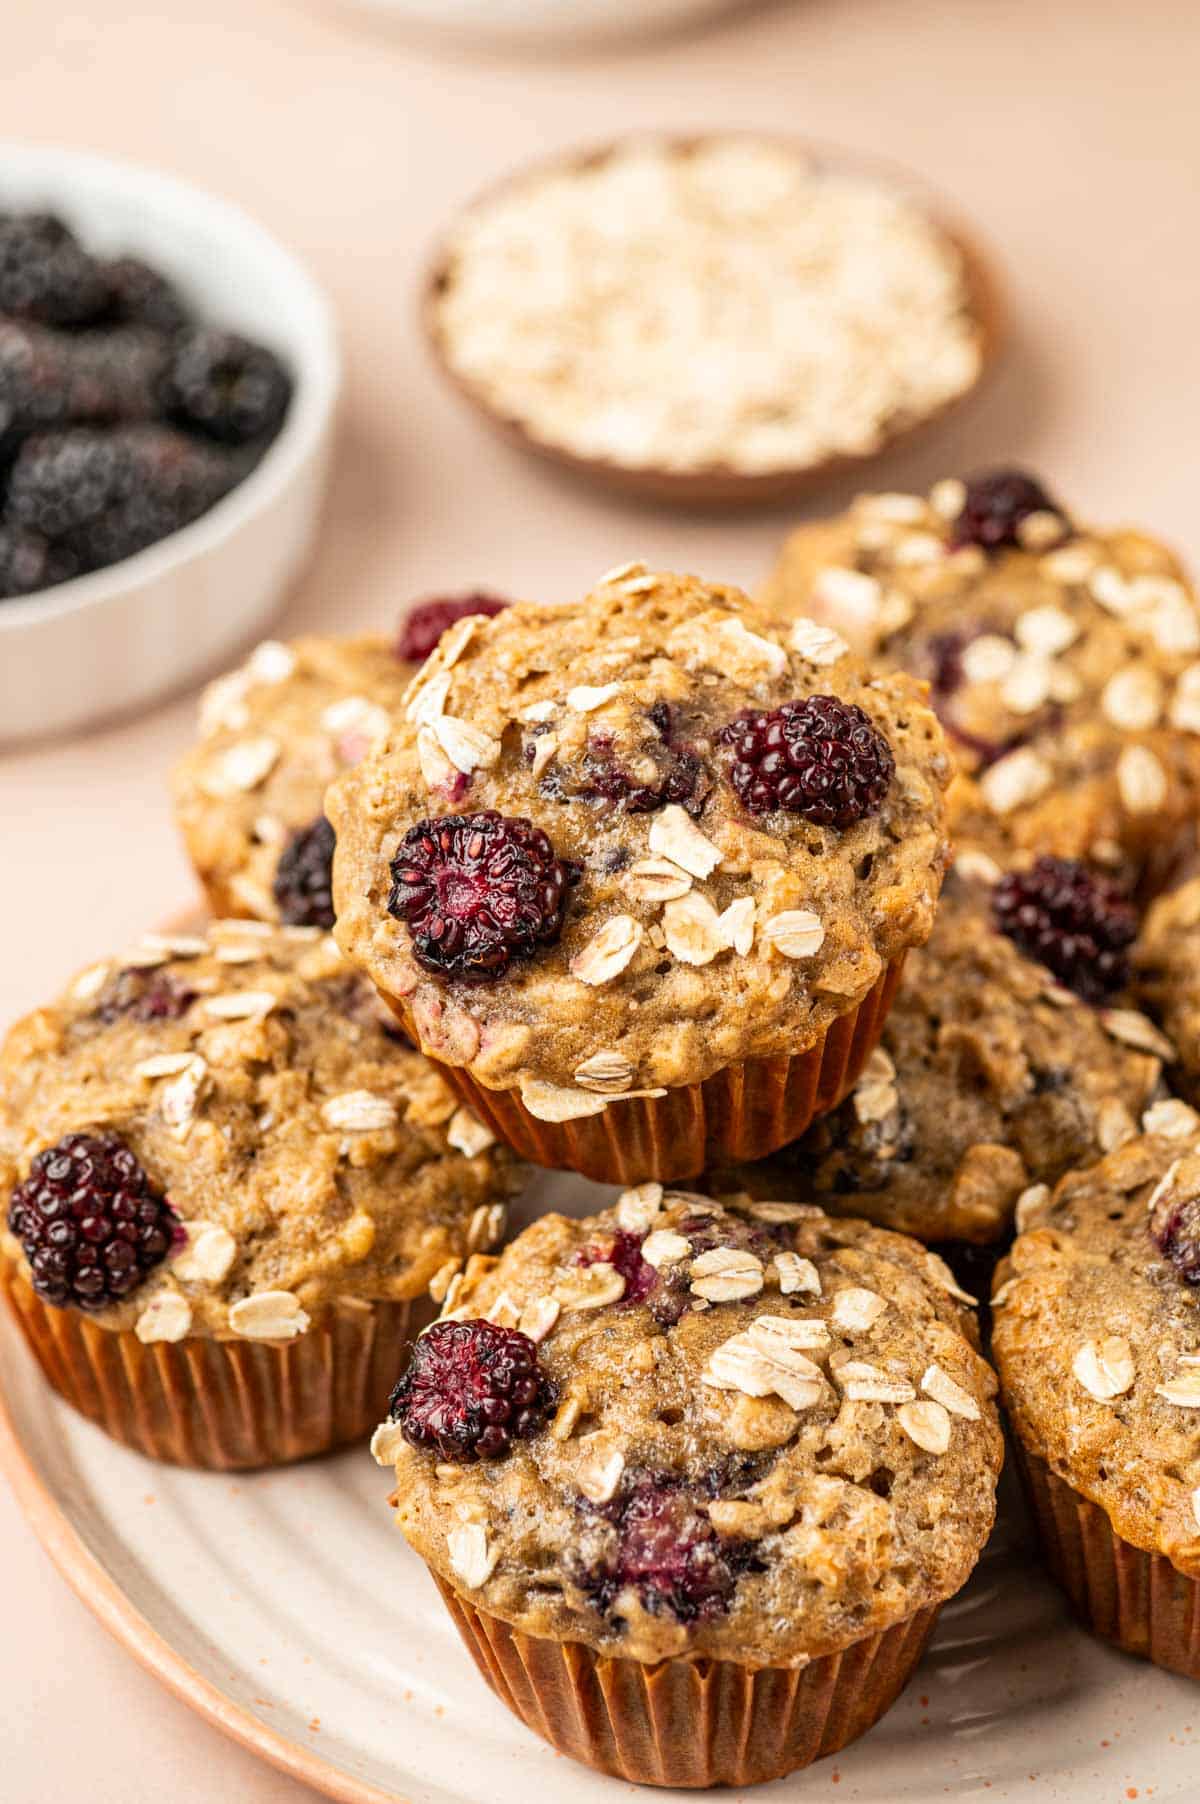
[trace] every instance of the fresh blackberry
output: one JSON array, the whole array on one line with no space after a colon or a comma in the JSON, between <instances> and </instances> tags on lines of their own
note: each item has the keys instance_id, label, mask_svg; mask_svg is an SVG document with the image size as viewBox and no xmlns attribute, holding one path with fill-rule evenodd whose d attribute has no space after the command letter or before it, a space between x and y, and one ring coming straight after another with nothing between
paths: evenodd
<instances>
[{"instance_id":1,"label":"fresh blackberry","mask_svg":"<svg viewBox=\"0 0 1200 1804\"><path fill-rule=\"evenodd\" d=\"M819 825L846 828L879 810L896 769L890 746L860 707L821 694L801 701L790 701L768 712L745 711L720 732L719 741L731 748L730 780L743 805L753 813L793 812Z\"/></svg>"},{"instance_id":2,"label":"fresh blackberry","mask_svg":"<svg viewBox=\"0 0 1200 1804\"><path fill-rule=\"evenodd\" d=\"M124 1018L141 1023L177 1020L187 1013L197 993L169 971L134 968L123 969L115 975L100 993L93 1012L94 1018L107 1026Z\"/></svg>"},{"instance_id":3,"label":"fresh blackberry","mask_svg":"<svg viewBox=\"0 0 1200 1804\"><path fill-rule=\"evenodd\" d=\"M578 879L578 867L557 857L549 837L527 819L504 817L492 810L423 820L408 831L391 863L392 887L387 906L391 915L409 926L417 959L439 975L492 981L504 975L514 961L529 958L538 948L559 938L569 885Z\"/></svg>"},{"instance_id":4,"label":"fresh blackberry","mask_svg":"<svg viewBox=\"0 0 1200 1804\"><path fill-rule=\"evenodd\" d=\"M611 1525L609 1534L586 1528L581 1540L593 1559L581 1563L578 1581L597 1608L607 1614L627 1587L634 1590L648 1613L671 1616L685 1623L712 1619L728 1611L740 1575L754 1565L752 1544L723 1542L700 1505L718 1494L719 1483L692 1485L679 1474L646 1470L629 1475L611 1504L585 1507L585 1516Z\"/></svg>"},{"instance_id":5,"label":"fresh blackberry","mask_svg":"<svg viewBox=\"0 0 1200 1804\"><path fill-rule=\"evenodd\" d=\"M88 568L104 567L157 542L205 512L238 480L242 470L237 460L161 425L136 425L108 430L78 427L59 433L35 434L22 445L9 479L8 513L13 522L67 548Z\"/></svg>"},{"instance_id":6,"label":"fresh blackberry","mask_svg":"<svg viewBox=\"0 0 1200 1804\"><path fill-rule=\"evenodd\" d=\"M133 1152L113 1133L73 1133L35 1157L28 1177L13 1190L7 1225L21 1244L31 1268L34 1289L44 1301L56 1307L74 1306L87 1311L102 1310L133 1292L165 1258L172 1244L178 1221L163 1195L155 1188Z\"/></svg>"},{"instance_id":7,"label":"fresh blackberry","mask_svg":"<svg viewBox=\"0 0 1200 1804\"><path fill-rule=\"evenodd\" d=\"M169 355L165 341L158 335L137 328L98 332L67 333L15 321L0 321L0 440L75 423L90 424L153 419L158 411L158 386Z\"/></svg>"},{"instance_id":8,"label":"fresh blackberry","mask_svg":"<svg viewBox=\"0 0 1200 1804\"><path fill-rule=\"evenodd\" d=\"M645 1236L619 1229L611 1246L598 1244L585 1246L576 1254L574 1262L577 1266L587 1267L600 1263L609 1263L625 1280L625 1291L621 1301L624 1306L644 1302L655 1289L659 1281L658 1270L641 1256L641 1248Z\"/></svg>"},{"instance_id":9,"label":"fresh blackberry","mask_svg":"<svg viewBox=\"0 0 1200 1804\"><path fill-rule=\"evenodd\" d=\"M1128 949L1137 931L1137 913L1121 884L1078 861L1042 855L1028 871L1007 873L995 885L991 902L996 926L1027 956L1043 964L1064 985L1086 1001L1096 1003L1125 985L1128 977Z\"/></svg>"},{"instance_id":10,"label":"fresh blackberry","mask_svg":"<svg viewBox=\"0 0 1200 1804\"><path fill-rule=\"evenodd\" d=\"M180 423L227 444L243 444L272 435L278 430L291 399L292 381L282 362L273 352L235 333L208 328L195 328L179 336L163 388L166 413Z\"/></svg>"},{"instance_id":11,"label":"fresh blackberry","mask_svg":"<svg viewBox=\"0 0 1200 1804\"><path fill-rule=\"evenodd\" d=\"M189 325L189 313L173 284L155 268L137 258L126 256L102 264L102 274L108 296L107 317L119 325L146 327L169 336Z\"/></svg>"},{"instance_id":12,"label":"fresh blackberry","mask_svg":"<svg viewBox=\"0 0 1200 1804\"><path fill-rule=\"evenodd\" d=\"M273 895L285 924L332 928L335 919L332 895L332 863L335 846L334 830L326 818L322 816L293 833L279 859L273 885Z\"/></svg>"},{"instance_id":13,"label":"fresh blackberry","mask_svg":"<svg viewBox=\"0 0 1200 1804\"><path fill-rule=\"evenodd\" d=\"M557 1401L557 1386L541 1368L535 1343L523 1333L482 1320L437 1323L417 1339L409 1368L392 1393L389 1416L400 1424L405 1439L415 1448L435 1451L442 1460L465 1463L498 1458L507 1452L514 1441L537 1435Z\"/></svg>"},{"instance_id":14,"label":"fresh blackberry","mask_svg":"<svg viewBox=\"0 0 1200 1804\"><path fill-rule=\"evenodd\" d=\"M78 573L78 562L62 549L51 545L40 535L0 522L0 600L11 599L43 590L69 579Z\"/></svg>"},{"instance_id":15,"label":"fresh blackberry","mask_svg":"<svg viewBox=\"0 0 1200 1804\"><path fill-rule=\"evenodd\" d=\"M52 215L41 213L4 213L0 215L0 314L49 325L72 328L91 323L103 313L107 299L107 288L100 265L83 248L62 221Z\"/></svg>"},{"instance_id":16,"label":"fresh blackberry","mask_svg":"<svg viewBox=\"0 0 1200 1804\"><path fill-rule=\"evenodd\" d=\"M951 542L955 548L974 544L987 551L1020 544L1019 529L1025 519L1035 513L1048 512L1062 517L1060 510L1035 478L1016 469L1001 469L980 474L967 481L964 506L951 527Z\"/></svg>"},{"instance_id":17,"label":"fresh blackberry","mask_svg":"<svg viewBox=\"0 0 1200 1804\"><path fill-rule=\"evenodd\" d=\"M1151 1239L1161 1254L1174 1268L1178 1276L1190 1286L1200 1285L1200 1198L1192 1194L1177 1195L1171 1184L1159 1187L1148 1217L1148 1227Z\"/></svg>"},{"instance_id":18,"label":"fresh blackberry","mask_svg":"<svg viewBox=\"0 0 1200 1804\"><path fill-rule=\"evenodd\" d=\"M395 647L395 655L402 662L422 663L429 657L448 627L461 619L474 615L495 616L509 605L506 601L484 592L472 592L453 597L433 598L415 606L404 616Z\"/></svg>"}]
</instances>

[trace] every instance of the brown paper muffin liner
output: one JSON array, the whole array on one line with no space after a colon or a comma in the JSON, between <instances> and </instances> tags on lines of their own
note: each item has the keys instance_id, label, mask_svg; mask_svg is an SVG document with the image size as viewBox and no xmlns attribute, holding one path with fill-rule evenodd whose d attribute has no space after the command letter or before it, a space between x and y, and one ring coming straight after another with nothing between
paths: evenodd
<instances>
[{"instance_id":1,"label":"brown paper muffin liner","mask_svg":"<svg viewBox=\"0 0 1200 1804\"><path fill-rule=\"evenodd\" d=\"M1200 1679L1200 1584L1177 1569L1165 1555L1141 1550L1117 1535L1105 1511L1058 1477L1044 1460L1016 1442L1018 1463L1047 1565L1066 1593L1084 1628L1128 1652L1194 1679Z\"/></svg>"},{"instance_id":2,"label":"brown paper muffin liner","mask_svg":"<svg viewBox=\"0 0 1200 1804\"><path fill-rule=\"evenodd\" d=\"M486 1089L461 1067L438 1066L461 1099L521 1158L552 1169L570 1170L597 1181L625 1185L652 1180L669 1183L696 1177L713 1164L756 1161L798 1138L816 1118L832 1110L854 1086L872 1049L877 1045L903 970L903 956L888 968L858 1006L833 1022L819 1042L799 1054L732 1063L698 1084L670 1088L662 1098L614 1099L604 1113L554 1124L537 1118L524 1106L519 1091ZM420 1043L416 1027L400 1000L388 998L416 1043Z\"/></svg>"},{"instance_id":3,"label":"brown paper muffin liner","mask_svg":"<svg viewBox=\"0 0 1200 1804\"><path fill-rule=\"evenodd\" d=\"M0 1287L49 1383L68 1403L118 1441L151 1458L186 1466L230 1470L275 1466L320 1454L367 1437L385 1416L389 1394L402 1368L406 1344L435 1313L428 1298L360 1306L334 1305L293 1341L281 1345L195 1337L176 1342L141 1343L133 1332L105 1329L78 1311L46 1306L11 1260L0 1258Z\"/></svg>"},{"instance_id":4,"label":"brown paper muffin liner","mask_svg":"<svg viewBox=\"0 0 1200 1804\"><path fill-rule=\"evenodd\" d=\"M893 1703L921 1658L941 1606L926 1607L889 1629L797 1668L749 1668L732 1661L671 1659L649 1666L632 1659L601 1657L582 1644L526 1635L475 1607L434 1574L443 1598L486 1683L523 1723L563 1754L628 1782L674 1788L751 1785L775 1780L843 1747L872 1727Z\"/></svg>"}]
</instances>

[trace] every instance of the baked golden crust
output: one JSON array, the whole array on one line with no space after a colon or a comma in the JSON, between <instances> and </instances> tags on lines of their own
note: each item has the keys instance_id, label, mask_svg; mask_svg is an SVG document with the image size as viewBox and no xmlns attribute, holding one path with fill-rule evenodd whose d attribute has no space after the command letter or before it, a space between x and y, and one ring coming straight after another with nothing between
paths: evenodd
<instances>
[{"instance_id":1,"label":"baked golden crust","mask_svg":"<svg viewBox=\"0 0 1200 1804\"><path fill-rule=\"evenodd\" d=\"M0 1195L4 1204L38 1152L73 1132L112 1131L127 1143L188 1229L188 1237L125 1302L90 1317L104 1327L130 1328L169 1294L172 1319L193 1335L236 1336L247 1298L285 1294L308 1317L335 1300L400 1300L421 1296L440 1270L500 1235L513 1164L422 1057L397 1041L370 986L348 969L328 935L238 921L214 924L205 936L149 940L126 957L89 967L55 1004L27 1016L11 1030L0 1053ZM175 1018L139 1019L138 999L148 984L170 991ZM19 1243L6 1231L0 1237L4 1254L27 1271Z\"/></svg>"},{"instance_id":2,"label":"baked golden crust","mask_svg":"<svg viewBox=\"0 0 1200 1804\"><path fill-rule=\"evenodd\" d=\"M397 1520L408 1539L442 1579L518 1629L649 1662L670 1656L726 1658L748 1665L796 1665L854 1642L953 1594L967 1578L991 1529L1002 1445L993 1404L994 1376L976 1352L947 1267L911 1240L781 1204L735 1215L699 1198L644 1185L589 1222L543 1216L496 1259L474 1259L451 1301L456 1319L483 1316L540 1333L539 1360L558 1388L558 1409L550 1424L497 1460L452 1467L402 1441L398 1425L385 1424L372 1444L378 1459L395 1462ZM621 1569L621 1507L647 1489L677 1491L698 1535L715 1531L733 1574L721 1608L688 1616ZM619 1234L648 1256L659 1278L645 1299L630 1301L606 1254Z\"/></svg>"},{"instance_id":3,"label":"baked golden crust","mask_svg":"<svg viewBox=\"0 0 1200 1804\"><path fill-rule=\"evenodd\" d=\"M880 1045L851 1096L790 1148L761 1164L723 1170L710 1177L716 1194L739 1190L818 1203L836 1213L852 1213L926 1241L996 1242L1009 1231L1021 1195L1095 1159L1132 1134L1162 1080L1161 1038L1148 1021L1132 1023L1127 1008L1095 1009L1072 995L992 926L986 886L953 875L945 888L931 940L911 955Z\"/></svg>"},{"instance_id":4,"label":"baked golden crust","mask_svg":"<svg viewBox=\"0 0 1200 1804\"><path fill-rule=\"evenodd\" d=\"M954 549L952 523L962 503L962 483L937 483L929 496L862 495L844 515L797 529L786 542L761 599L781 620L813 615L835 627L862 652L935 681L934 697L961 769L949 797L955 841L975 840L1003 857L1016 850L1159 867L1192 841L1200 793L1200 608L1174 554L1140 530L1072 528L1064 518L1040 512L1030 518L1029 544L986 554L974 544Z\"/></svg>"},{"instance_id":5,"label":"baked golden crust","mask_svg":"<svg viewBox=\"0 0 1200 1804\"><path fill-rule=\"evenodd\" d=\"M610 1095L695 1083L736 1060L804 1051L867 994L886 966L928 935L946 858L942 793L950 771L942 737L919 684L899 675L872 680L834 639L807 654L736 591L630 566L614 574L578 607L516 606L492 621L448 633L410 690L406 719L386 749L337 781L326 800L338 841L334 873L338 942L386 995L404 1000L427 1052L493 1089L517 1089L536 1114L549 1085L552 1106L595 1108L594 1060L603 1053ZM471 984L433 973L416 963L408 928L388 914L389 864L407 830L427 817L487 809L530 819L583 874L570 896L561 938L495 982ZM828 692L862 707L889 744L897 768L879 810L846 830L747 814L725 776L717 733L741 711ZM653 784L672 748L650 716L657 704L670 709L670 733L702 767L692 815L676 804L636 813L589 790L597 762ZM798 916L805 930L790 952L776 935Z\"/></svg>"},{"instance_id":6,"label":"baked golden crust","mask_svg":"<svg viewBox=\"0 0 1200 1804\"><path fill-rule=\"evenodd\" d=\"M278 920L272 887L280 855L293 832L310 826L321 816L324 792L335 777L386 736L416 665L401 663L382 634L343 639L312 635L287 644L271 641L261 644L239 668L213 682L204 693L200 713L201 738L172 771L171 785L177 820L189 855L215 915Z\"/></svg>"},{"instance_id":7,"label":"baked golden crust","mask_svg":"<svg viewBox=\"0 0 1200 1804\"><path fill-rule=\"evenodd\" d=\"M1087 1171L1070 1174L1031 1218L995 1274L993 1348L1010 1422L1023 1443L1073 1489L1104 1509L1118 1537L1145 1551L1161 1553L1190 1578L1200 1577L1200 1381L1200 1295L1159 1252L1148 1231L1148 1206L1161 1185L1180 1199L1200 1191L1200 1117L1178 1101L1158 1105L1155 1132L1126 1143Z\"/></svg>"},{"instance_id":8,"label":"baked golden crust","mask_svg":"<svg viewBox=\"0 0 1200 1804\"><path fill-rule=\"evenodd\" d=\"M1150 906L1135 951L1135 981L1142 1000L1162 1025L1176 1052L1174 1080L1193 1102L1200 1101L1200 878L1194 877L1159 898Z\"/></svg>"}]
</instances>

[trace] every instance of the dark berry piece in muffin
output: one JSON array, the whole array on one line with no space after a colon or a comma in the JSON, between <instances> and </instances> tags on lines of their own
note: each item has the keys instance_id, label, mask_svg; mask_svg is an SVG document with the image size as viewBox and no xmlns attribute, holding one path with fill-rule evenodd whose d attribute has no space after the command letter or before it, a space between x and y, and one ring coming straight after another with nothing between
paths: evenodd
<instances>
[{"instance_id":1,"label":"dark berry piece in muffin","mask_svg":"<svg viewBox=\"0 0 1200 1804\"><path fill-rule=\"evenodd\" d=\"M115 1134L74 1133L36 1156L28 1177L13 1190L7 1225L21 1244L31 1268L34 1290L49 1305L98 1311L118 1302L139 1286L165 1258L173 1242L177 1219L130 1149Z\"/></svg>"},{"instance_id":2,"label":"dark berry piece in muffin","mask_svg":"<svg viewBox=\"0 0 1200 1804\"><path fill-rule=\"evenodd\" d=\"M335 918L332 894L332 864L335 847L335 836L331 824L322 816L293 833L280 857L273 885L273 895L280 912L280 918L285 924L332 928Z\"/></svg>"},{"instance_id":3,"label":"dark berry piece in muffin","mask_svg":"<svg viewBox=\"0 0 1200 1804\"><path fill-rule=\"evenodd\" d=\"M1178 1194L1168 1180L1173 1174L1169 1171L1150 1199L1148 1226L1153 1243L1183 1281L1192 1286L1200 1285L1200 1198L1193 1194Z\"/></svg>"},{"instance_id":4,"label":"dark berry piece in muffin","mask_svg":"<svg viewBox=\"0 0 1200 1804\"><path fill-rule=\"evenodd\" d=\"M472 592L457 596L433 598L417 605L408 612L401 623L395 649L397 658L403 662L422 663L428 658L447 629L459 620L473 615L494 616L509 605L505 600L484 592Z\"/></svg>"},{"instance_id":5,"label":"dark berry piece in muffin","mask_svg":"<svg viewBox=\"0 0 1200 1804\"><path fill-rule=\"evenodd\" d=\"M410 927L415 955L425 967L439 974L481 980L499 979L514 961L529 958L540 946L558 939L569 887L578 875L576 868L558 857L548 836L529 821L484 811L421 821L409 830L391 862L392 887L388 902L389 913Z\"/></svg>"},{"instance_id":6,"label":"dark berry piece in muffin","mask_svg":"<svg viewBox=\"0 0 1200 1804\"><path fill-rule=\"evenodd\" d=\"M156 269L136 257L126 256L103 263L102 272L108 295L108 316L115 324L147 327L162 334L173 334L189 324L189 313L174 285Z\"/></svg>"},{"instance_id":7,"label":"dark berry piece in muffin","mask_svg":"<svg viewBox=\"0 0 1200 1804\"><path fill-rule=\"evenodd\" d=\"M743 711L718 736L733 754L728 777L745 808L758 815L779 810L800 815L818 825L846 828L879 810L896 769L890 747L861 708L827 695L817 695L764 712Z\"/></svg>"},{"instance_id":8,"label":"dark berry piece in muffin","mask_svg":"<svg viewBox=\"0 0 1200 1804\"><path fill-rule=\"evenodd\" d=\"M443 1460L466 1463L503 1456L514 1440L529 1439L540 1431L557 1400L557 1389L540 1366L535 1343L520 1331L481 1320L437 1323L418 1339L407 1371L393 1392L389 1411L412 1447L435 1449Z\"/></svg>"},{"instance_id":9,"label":"dark berry piece in muffin","mask_svg":"<svg viewBox=\"0 0 1200 1804\"><path fill-rule=\"evenodd\" d=\"M1128 950L1137 932L1137 913L1124 888L1115 880L1078 861L1042 855L1028 871L1006 873L995 885L992 901L995 923L1025 955L1039 961L1065 986L1088 1002L1098 1002L1122 987L1128 979Z\"/></svg>"},{"instance_id":10,"label":"dark berry piece in muffin","mask_svg":"<svg viewBox=\"0 0 1200 1804\"><path fill-rule=\"evenodd\" d=\"M108 430L78 427L61 433L36 434L24 442L10 475L8 510L14 523L67 547L85 567L100 567L141 550L197 518L234 485L242 473L238 460L163 426L139 425Z\"/></svg>"},{"instance_id":11,"label":"dark berry piece in muffin","mask_svg":"<svg viewBox=\"0 0 1200 1804\"><path fill-rule=\"evenodd\" d=\"M581 1586L600 1610L608 1612L625 1589L632 1588L649 1613L670 1615L685 1623L717 1617L728 1609L740 1572L747 1568L749 1549L745 1544L723 1543L701 1507L715 1492L694 1490L680 1474L643 1470L631 1476L613 1502L595 1511L614 1528L595 1564L581 1573Z\"/></svg>"},{"instance_id":12,"label":"dark berry piece in muffin","mask_svg":"<svg viewBox=\"0 0 1200 1804\"><path fill-rule=\"evenodd\" d=\"M199 327L180 336L164 385L165 411L178 422L228 444L244 444L277 432L291 399L292 381L281 360L270 350L235 333Z\"/></svg>"},{"instance_id":13,"label":"dark berry piece in muffin","mask_svg":"<svg viewBox=\"0 0 1200 1804\"><path fill-rule=\"evenodd\" d=\"M172 973L134 967L119 971L99 994L94 1014L96 1020L106 1026L124 1018L139 1023L176 1020L185 1015L196 997L196 992Z\"/></svg>"},{"instance_id":14,"label":"dark berry piece in muffin","mask_svg":"<svg viewBox=\"0 0 1200 1804\"><path fill-rule=\"evenodd\" d=\"M1019 531L1024 520L1036 513L1050 513L1062 517L1060 510L1035 478L1016 469L1001 469L980 474L968 480L963 508L951 528L952 543L957 548L973 544L989 552L1020 543Z\"/></svg>"},{"instance_id":15,"label":"dark berry piece in muffin","mask_svg":"<svg viewBox=\"0 0 1200 1804\"><path fill-rule=\"evenodd\" d=\"M611 1244L598 1243L583 1247L576 1257L576 1264L586 1267L601 1263L610 1263L625 1281L625 1290L620 1301L624 1306L644 1302L658 1286L659 1274L656 1268L642 1257L641 1249L645 1236L625 1230L618 1230Z\"/></svg>"},{"instance_id":16,"label":"dark berry piece in muffin","mask_svg":"<svg viewBox=\"0 0 1200 1804\"><path fill-rule=\"evenodd\" d=\"M86 252L60 218L44 213L0 213L0 314L55 326L78 327L95 320L103 312L107 299L107 289L101 266Z\"/></svg>"}]
</instances>

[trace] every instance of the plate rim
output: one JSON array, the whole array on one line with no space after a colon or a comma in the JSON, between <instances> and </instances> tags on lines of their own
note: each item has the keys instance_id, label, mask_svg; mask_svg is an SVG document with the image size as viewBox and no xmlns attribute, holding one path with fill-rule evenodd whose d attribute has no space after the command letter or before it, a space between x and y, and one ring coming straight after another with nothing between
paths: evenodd
<instances>
[{"instance_id":1,"label":"plate rim","mask_svg":"<svg viewBox=\"0 0 1200 1804\"><path fill-rule=\"evenodd\" d=\"M218 1731L273 1767L341 1804L413 1804L406 1796L354 1777L302 1744L271 1728L191 1665L152 1625L86 1544L37 1466L37 1461L21 1437L9 1397L6 1375L0 1368L0 1467L25 1519L56 1571L109 1635L156 1681Z\"/></svg>"}]
</instances>

